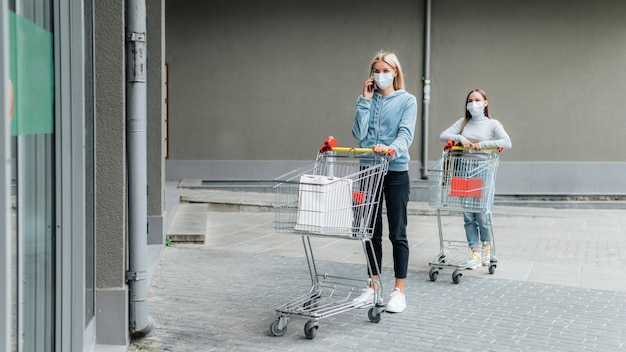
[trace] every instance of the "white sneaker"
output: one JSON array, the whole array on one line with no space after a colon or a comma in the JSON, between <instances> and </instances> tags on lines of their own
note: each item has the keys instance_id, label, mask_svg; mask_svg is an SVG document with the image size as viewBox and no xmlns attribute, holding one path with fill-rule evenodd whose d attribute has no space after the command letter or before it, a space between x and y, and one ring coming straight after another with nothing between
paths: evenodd
<instances>
[{"instance_id":1,"label":"white sneaker","mask_svg":"<svg viewBox=\"0 0 626 352\"><path fill-rule=\"evenodd\" d=\"M479 269L482 265L481 254L474 250L470 256L468 264L468 269L473 270Z\"/></svg>"},{"instance_id":2,"label":"white sneaker","mask_svg":"<svg viewBox=\"0 0 626 352\"><path fill-rule=\"evenodd\" d=\"M359 306L359 307L373 304L375 293L373 289L369 287L363 289L363 293L359 296L353 299L352 304L353 302L353 306Z\"/></svg>"},{"instance_id":3,"label":"white sneaker","mask_svg":"<svg viewBox=\"0 0 626 352\"><path fill-rule=\"evenodd\" d=\"M483 246L483 250L482 263L483 266L488 266L490 263L490 258L491 260L490 254L491 256L490 249L490 244L489 246L488 244Z\"/></svg>"},{"instance_id":4,"label":"white sneaker","mask_svg":"<svg viewBox=\"0 0 626 352\"><path fill-rule=\"evenodd\" d=\"M400 313L404 311L406 307L405 294L401 293L399 288L395 288L393 292L391 293L389 301L386 305L385 310L392 313Z\"/></svg>"}]
</instances>

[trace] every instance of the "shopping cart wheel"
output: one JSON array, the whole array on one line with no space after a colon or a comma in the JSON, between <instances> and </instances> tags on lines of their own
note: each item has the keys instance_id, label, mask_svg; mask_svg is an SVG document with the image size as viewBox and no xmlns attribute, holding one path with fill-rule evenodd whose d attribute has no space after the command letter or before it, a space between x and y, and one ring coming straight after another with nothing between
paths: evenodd
<instances>
[{"instance_id":1,"label":"shopping cart wheel","mask_svg":"<svg viewBox=\"0 0 626 352\"><path fill-rule=\"evenodd\" d=\"M438 274L439 273L438 268L434 267L432 267L429 272L429 276L430 280L434 282L435 281L437 280Z\"/></svg>"},{"instance_id":2,"label":"shopping cart wheel","mask_svg":"<svg viewBox=\"0 0 626 352\"><path fill-rule=\"evenodd\" d=\"M278 319L271 323L270 327L270 331L273 335L278 337L282 336L286 333L287 327L287 322L281 322L282 317Z\"/></svg>"},{"instance_id":3,"label":"shopping cart wheel","mask_svg":"<svg viewBox=\"0 0 626 352\"><path fill-rule=\"evenodd\" d=\"M368 317L371 322L376 323L380 322L381 318L381 312L377 309L373 307L368 310Z\"/></svg>"},{"instance_id":4,"label":"shopping cart wheel","mask_svg":"<svg viewBox=\"0 0 626 352\"><path fill-rule=\"evenodd\" d=\"M458 284L460 281L461 276L462 278L462 272L458 269L457 269L453 272L452 277L452 279L454 284Z\"/></svg>"},{"instance_id":5,"label":"shopping cart wheel","mask_svg":"<svg viewBox=\"0 0 626 352\"><path fill-rule=\"evenodd\" d=\"M309 321L305 324L304 328L304 332L307 339L313 339L315 338L318 327L318 323L314 321Z\"/></svg>"},{"instance_id":6,"label":"shopping cart wheel","mask_svg":"<svg viewBox=\"0 0 626 352\"><path fill-rule=\"evenodd\" d=\"M490 274L494 274L497 266L495 263L491 263L488 268Z\"/></svg>"}]
</instances>

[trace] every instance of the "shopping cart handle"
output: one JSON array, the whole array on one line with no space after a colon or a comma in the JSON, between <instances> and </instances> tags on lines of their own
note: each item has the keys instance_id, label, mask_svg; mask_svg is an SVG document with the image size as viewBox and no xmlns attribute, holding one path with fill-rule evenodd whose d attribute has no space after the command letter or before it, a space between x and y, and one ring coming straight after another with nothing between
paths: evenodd
<instances>
[{"instance_id":1,"label":"shopping cart handle","mask_svg":"<svg viewBox=\"0 0 626 352\"><path fill-rule=\"evenodd\" d=\"M324 145L320 147L319 152L324 153L328 151L332 151L350 153L350 152L359 153L373 153L373 148L364 148L342 147L338 147L337 139L331 136L324 141ZM396 153L395 149L389 149L386 154L386 155L390 156L394 156Z\"/></svg>"},{"instance_id":2,"label":"shopping cart handle","mask_svg":"<svg viewBox=\"0 0 626 352\"><path fill-rule=\"evenodd\" d=\"M373 148L365 148L345 147L333 147L320 152L331 151L343 153L374 153ZM386 154L388 156L394 156L397 152L393 149L389 149Z\"/></svg>"},{"instance_id":3,"label":"shopping cart handle","mask_svg":"<svg viewBox=\"0 0 626 352\"><path fill-rule=\"evenodd\" d=\"M463 150L469 150L472 148L468 148L458 145L456 145L456 142L452 140L448 140L446 144L444 145L443 149L446 150L456 150L454 151ZM478 150L489 151L495 151L502 152L503 148L502 147L499 147L495 148L482 148Z\"/></svg>"}]
</instances>

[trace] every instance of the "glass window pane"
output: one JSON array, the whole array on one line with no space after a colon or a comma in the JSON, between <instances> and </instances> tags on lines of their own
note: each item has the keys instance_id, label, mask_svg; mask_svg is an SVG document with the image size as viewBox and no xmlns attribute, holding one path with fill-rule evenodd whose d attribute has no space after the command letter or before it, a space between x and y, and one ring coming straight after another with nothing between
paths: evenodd
<instances>
[{"instance_id":1,"label":"glass window pane","mask_svg":"<svg viewBox=\"0 0 626 352\"><path fill-rule=\"evenodd\" d=\"M22 351L52 351L54 339L54 262L54 185L53 181L54 167L53 150L54 134L54 69L51 0L25 0L14 3L13 11L9 12L11 71L15 102L11 130L15 143L17 239L17 253L18 283L17 287L18 349Z\"/></svg>"}]
</instances>

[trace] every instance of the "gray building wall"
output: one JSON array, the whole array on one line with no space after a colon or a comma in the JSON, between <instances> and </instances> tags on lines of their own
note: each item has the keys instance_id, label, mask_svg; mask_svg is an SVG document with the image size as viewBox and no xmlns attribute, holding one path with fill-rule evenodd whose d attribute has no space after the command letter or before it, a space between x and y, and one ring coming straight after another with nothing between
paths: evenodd
<instances>
[{"instance_id":1,"label":"gray building wall","mask_svg":"<svg viewBox=\"0 0 626 352\"><path fill-rule=\"evenodd\" d=\"M165 210L164 144L165 132L164 124L165 110L165 88L164 84L165 46L165 0L149 0L146 2L147 8L147 29L149 36L147 40L147 63L148 67L147 90L147 126L148 172L147 179L148 183L147 210L149 219L148 228L149 233L148 244L164 244L165 225L164 216Z\"/></svg>"},{"instance_id":2,"label":"gray building wall","mask_svg":"<svg viewBox=\"0 0 626 352\"><path fill-rule=\"evenodd\" d=\"M96 300L97 304L96 343L100 345L128 345L130 337L128 319L129 294L126 279L128 263L128 209L126 129L126 65L125 1L95 1L95 17L96 113L96 197L97 251ZM148 244L153 246L147 251L155 253L164 242L164 217L166 219L164 169L164 116L165 112L164 69L164 0L147 0L147 7L147 105L147 184Z\"/></svg>"},{"instance_id":3,"label":"gray building wall","mask_svg":"<svg viewBox=\"0 0 626 352\"><path fill-rule=\"evenodd\" d=\"M191 160L306 160L315 157L315 152L326 136L333 135L345 143L352 144L351 129L355 102L369 73L370 60L379 49L395 49L403 65L408 91L417 94L421 76L422 8L421 1L387 1L382 10L380 1L297 1L277 0L256 2L232 1L168 1L166 14L167 40L166 58L169 65L169 158Z\"/></svg>"},{"instance_id":4,"label":"gray building wall","mask_svg":"<svg viewBox=\"0 0 626 352\"><path fill-rule=\"evenodd\" d=\"M270 178L281 173L285 161L312 160L316 149L327 135L335 135L342 145L356 145L350 133L356 99L367 76L370 58L380 49L396 50L403 65L408 91L416 95L422 109L423 1L395 0L382 4L374 1L279 1L251 2L167 1L167 62L169 66L169 160L166 169L166 178L239 179ZM626 56L626 2L614 0L600 2L481 0L470 3L458 0L432 1L431 103L427 145L429 161L437 160L442 146L437 135L461 116L467 91L480 86L488 93L491 114L503 123L513 141L513 149L502 154L497 187L499 193L626 193L626 183L621 176L626 170L626 151L615 147L626 131L623 120L626 103L621 97L626 88L626 72L622 67ZM413 160L411 167L412 177L419 177L422 127L418 125L411 153Z\"/></svg>"},{"instance_id":5,"label":"gray building wall","mask_svg":"<svg viewBox=\"0 0 626 352\"><path fill-rule=\"evenodd\" d=\"M128 292L125 279L127 250L126 228L127 216L126 158L125 137L126 125L125 114L125 25L124 1L94 1L95 36L96 96L96 197L97 201L96 216L96 269L96 343L108 345L128 345Z\"/></svg>"},{"instance_id":6,"label":"gray building wall","mask_svg":"<svg viewBox=\"0 0 626 352\"><path fill-rule=\"evenodd\" d=\"M626 161L626 150L613 150L616 142L624 140L626 101L623 97L626 90L626 23L623 19L626 14L626 2L615 0L594 2L584 1L548 1L534 0L521 2L512 0L479 1L471 6L460 0L433 1L433 65L432 76L433 84L432 121L430 133L437 134L456 118L463 116L464 99L470 88L479 87L485 89L489 97L491 114L503 123L513 142L513 148L501 156L505 161L564 161L597 162Z\"/></svg>"}]
</instances>

